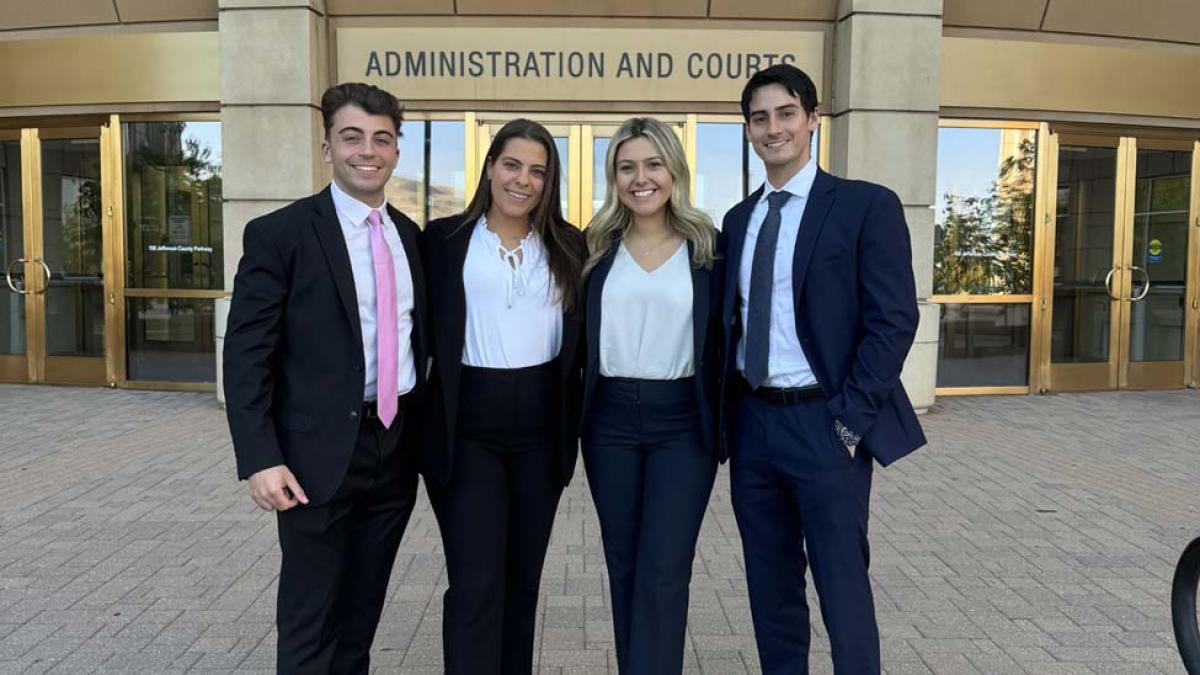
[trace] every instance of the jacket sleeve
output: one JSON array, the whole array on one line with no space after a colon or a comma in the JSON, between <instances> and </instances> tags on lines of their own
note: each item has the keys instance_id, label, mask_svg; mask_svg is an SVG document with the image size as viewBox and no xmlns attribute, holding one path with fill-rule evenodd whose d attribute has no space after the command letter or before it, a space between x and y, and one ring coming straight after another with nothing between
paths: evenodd
<instances>
[{"instance_id":1,"label":"jacket sleeve","mask_svg":"<svg viewBox=\"0 0 1200 675\"><path fill-rule=\"evenodd\" d=\"M278 441L272 413L275 389L274 365L280 334L284 307L288 292L286 272L281 256L265 231L262 221L251 221L245 229L243 252L236 275L223 352L223 373L227 416L236 456L238 477L243 480L260 470L285 463Z\"/></svg>"},{"instance_id":2,"label":"jacket sleeve","mask_svg":"<svg viewBox=\"0 0 1200 675\"><path fill-rule=\"evenodd\" d=\"M870 431L880 409L888 400L899 383L904 362L915 337L918 319L910 236L900 201L893 192L884 188L877 188L869 206L858 244L857 280L862 333L857 346L849 374L838 393L830 400L829 407L833 416L854 433L864 437Z\"/></svg>"}]
</instances>

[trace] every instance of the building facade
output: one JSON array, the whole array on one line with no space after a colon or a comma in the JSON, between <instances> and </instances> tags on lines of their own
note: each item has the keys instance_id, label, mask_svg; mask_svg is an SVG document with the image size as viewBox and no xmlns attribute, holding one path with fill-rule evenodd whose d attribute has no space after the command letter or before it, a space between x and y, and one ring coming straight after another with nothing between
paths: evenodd
<instances>
[{"instance_id":1,"label":"building facade","mask_svg":"<svg viewBox=\"0 0 1200 675\"><path fill-rule=\"evenodd\" d=\"M539 119L553 132L563 158L563 208L573 223L585 224L604 196L603 157L612 131L627 116L652 113L675 127L688 151L697 203L719 222L723 212L763 182L761 166L744 141L737 99L747 75L773 62L793 62L814 76L821 96L818 162L834 174L884 183L900 194L910 226L922 322L903 375L917 407L928 407L940 395L1194 386L1200 372L1200 5L1191 0L1011 0L663 0L653 3L606 0L86 0L34 3L0 0L0 258L6 277L0 292L0 381L218 390L219 348L246 221L321 188L330 178L319 154L321 91L334 82L355 80L384 85L406 103L400 163L389 185L389 200L420 223L461 210L474 188L491 132L516 115Z\"/></svg>"}]
</instances>

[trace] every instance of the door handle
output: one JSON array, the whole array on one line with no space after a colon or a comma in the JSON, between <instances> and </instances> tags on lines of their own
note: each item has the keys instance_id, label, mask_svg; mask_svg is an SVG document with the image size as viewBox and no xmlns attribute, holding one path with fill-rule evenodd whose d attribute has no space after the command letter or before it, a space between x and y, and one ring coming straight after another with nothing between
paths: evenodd
<instances>
[{"instance_id":1,"label":"door handle","mask_svg":"<svg viewBox=\"0 0 1200 675\"><path fill-rule=\"evenodd\" d=\"M1121 301L1123 298L1114 295L1111 284L1112 278L1119 268L1114 266L1108 272L1105 278L1104 285L1110 298L1115 301Z\"/></svg>"},{"instance_id":2,"label":"door handle","mask_svg":"<svg viewBox=\"0 0 1200 675\"><path fill-rule=\"evenodd\" d=\"M6 268L5 273L6 282L11 292L23 295L29 295L32 291L28 290L28 283L25 283L25 288L17 288L14 283L12 273L13 268L24 264L32 259L18 258L10 262Z\"/></svg>"},{"instance_id":3,"label":"door handle","mask_svg":"<svg viewBox=\"0 0 1200 675\"><path fill-rule=\"evenodd\" d=\"M1141 293L1136 296L1131 296L1129 300L1132 302L1138 302L1144 299L1150 291L1151 287L1151 281L1147 271L1138 266L1131 266L1129 271L1136 271L1141 273L1145 278L1146 283Z\"/></svg>"}]
</instances>

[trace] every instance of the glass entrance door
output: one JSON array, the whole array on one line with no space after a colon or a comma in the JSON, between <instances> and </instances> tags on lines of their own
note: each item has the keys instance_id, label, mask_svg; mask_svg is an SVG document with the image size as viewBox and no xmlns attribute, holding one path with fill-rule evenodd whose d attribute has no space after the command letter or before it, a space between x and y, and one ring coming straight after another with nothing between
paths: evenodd
<instances>
[{"instance_id":1,"label":"glass entrance door","mask_svg":"<svg viewBox=\"0 0 1200 675\"><path fill-rule=\"evenodd\" d=\"M21 131L0 131L0 262L4 267L4 285L0 287L0 381L26 381L30 378L27 351L27 317L31 301L27 296L36 291L36 285L31 288L27 276L27 270L33 269L26 253L25 238L24 191Z\"/></svg>"},{"instance_id":2,"label":"glass entrance door","mask_svg":"<svg viewBox=\"0 0 1200 675\"><path fill-rule=\"evenodd\" d=\"M1050 193L1044 275L1051 285L1052 301L1049 305L1047 390L1065 391L1129 388L1172 388L1186 385L1196 344L1196 227L1196 144L1125 137L1097 137L1050 134L1055 176L1047 183L1057 188Z\"/></svg>"},{"instance_id":3,"label":"glass entrance door","mask_svg":"<svg viewBox=\"0 0 1200 675\"><path fill-rule=\"evenodd\" d=\"M19 143L0 139L0 229L3 233L6 296L0 304L0 376L3 380L92 385L108 382L106 299L111 297L105 272L106 256L105 154L107 128L96 127L68 129L23 129ZM19 156L20 171L13 168Z\"/></svg>"},{"instance_id":4,"label":"glass entrance door","mask_svg":"<svg viewBox=\"0 0 1200 675\"><path fill-rule=\"evenodd\" d=\"M1196 301L1196 281L1190 278L1196 265L1197 214L1193 188L1195 181L1194 159L1196 154L1191 144L1174 144L1136 139L1128 150L1136 161L1131 177L1133 193L1129 225L1124 232L1129 286L1124 291L1126 300L1121 303L1122 357L1119 386L1123 388L1148 388L1181 387L1186 383L1190 349L1195 343L1195 325L1189 319Z\"/></svg>"}]
</instances>

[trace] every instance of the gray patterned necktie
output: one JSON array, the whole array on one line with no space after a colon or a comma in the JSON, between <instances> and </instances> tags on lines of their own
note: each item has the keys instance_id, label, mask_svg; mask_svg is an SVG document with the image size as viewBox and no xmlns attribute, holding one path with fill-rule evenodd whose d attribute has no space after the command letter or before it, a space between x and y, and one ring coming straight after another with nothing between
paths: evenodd
<instances>
[{"instance_id":1,"label":"gray patterned necktie","mask_svg":"<svg viewBox=\"0 0 1200 675\"><path fill-rule=\"evenodd\" d=\"M744 376L753 389L758 389L768 377L769 346L775 254L781 222L781 209L791 196L788 192L776 191L768 195L768 212L758 233L752 261L747 322L745 329L745 353Z\"/></svg>"}]
</instances>

